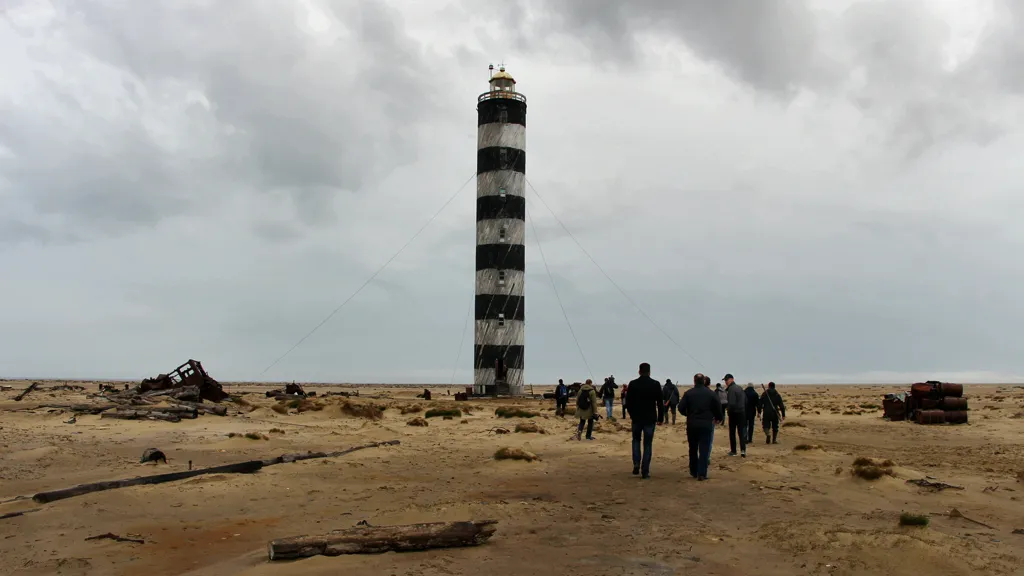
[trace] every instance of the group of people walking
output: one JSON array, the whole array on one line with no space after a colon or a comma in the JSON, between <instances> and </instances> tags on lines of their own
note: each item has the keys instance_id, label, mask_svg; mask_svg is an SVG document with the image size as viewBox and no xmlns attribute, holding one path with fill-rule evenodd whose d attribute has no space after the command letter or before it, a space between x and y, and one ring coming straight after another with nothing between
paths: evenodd
<instances>
[{"instance_id":1,"label":"group of people walking","mask_svg":"<svg viewBox=\"0 0 1024 576\"><path fill-rule=\"evenodd\" d=\"M773 381L759 394L751 382L744 388L736 384L733 374L726 374L721 383L712 391L710 377L700 373L694 375L692 388L680 395L678 387L668 378L663 386L650 376L651 368L647 362L639 365L639 377L621 388L620 396L624 418L629 415L632 425L632 444L633 474L649 479L654 433L657 425L668 423L669 414L674 425L677 412L686 418L690 475L700 481L707 480L715 427L725 425L727 416L730 441L730 456L746 457L747 444L753 444L756 418L761 418L766 443L776 443L780 424L785 418L785 405ZM599 397L603 403L607 418L612 419L617 386L611 375L597 391L589 378L580 388L577 396L576 415L579 421L575 438L582 439L585 428L587 440L593 440L593 424ZM560 379L555 394L558 413L564 415L569 399L569 390Z\"/></svg>"}]
</instances>

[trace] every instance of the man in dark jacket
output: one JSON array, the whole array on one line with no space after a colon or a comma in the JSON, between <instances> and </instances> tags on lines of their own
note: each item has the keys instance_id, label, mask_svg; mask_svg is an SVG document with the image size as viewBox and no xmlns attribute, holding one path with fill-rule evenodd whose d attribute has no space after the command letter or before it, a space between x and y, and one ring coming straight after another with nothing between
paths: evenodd
<instances>
[{"instance_id":1,"label":"man in dark jacket","mask_svg":"<svg viewBox=\"0 0 1024 576\"><path fill-rule=\"evenodd\" d=\"M707 480L709 461L714 428L717 423L723 419L722 406L717 394L705 384L705 376L697 373L694 377L694 387L686 391L683 395L678 410L687 418L687 437L689 445L689 466L691 476L701 481Z\"/></svg>"},{"instance_id":2,"label":"man in dark jacket","mask_svg":"<svg viewBox=\"0 0 1024 576\"><path fill-rule=\"evenodd\" d=\"M737 434L739 437L740 455L745 458L746 454L746 408L747 398L742 388L736 384L732 374L727 374L723 379L726 385L728 421L729 420L730 456L736 456Z\"/></svg>"},{"instance_id":3,"label":"man in dark jacket","mask_svg":"<svg viewBox=\"0 0 1024 576\"><path fill-rule=\"evenodd\" d=\"M785 407L781 395L776 391L774 382L770 382L767 389L762 395L760 400L762 409L762 426L766 436L766 443L776 444L780 421L785 419Z\"/></svg>"},{"instance_id":4,"label":"man in dark jacket","mask_svg":"<svg viewBox=\"0 0 1024 576\"><path fill-rule=\"evenodd\" d=\"M569 389L564 383L562 379L559 379L555 390L556 408L556 415L563 416L569 399Z\"/></svg>"},{"instance_id":5,"label":"man in dark jacket","mask_svg":"<svg viewBox=\"0 0 1024 576\"><path fill-rule=\"evenodd\" d=\"M747 398L746 413L747 422L746 431L748 444L753 444L754 433L756 417L761 415L761 409L760 398L752 382L748 384L744 391Z\"/></svg>"},{"instance_id":6,"label":"man in dark jacket","mask_svg":"<svg viewBox=\"0 0 1024 576\"><path fill-rule=\"evenodd\" d=\"M659 422L667 424L669 412L671 412L672 425L676 423L676 414L680 396L678 388L670 379L666 379L666 382L662 389L663 397L663 409Z\"/></svg>"},{"instance_id":7,"label":"man in dark jacket","mask_svg":"<svg viewBox=\"0 0 1024 576\"><path fill-rule=\"evenodd\" d=\"M606 409L606 415L609 420L613 420L613 408L616 392L615 392L618 387L612 376L606 378L604 383L601 388L599 394Z\"/></svg>"},{"instance_id":8,"label":"man in dark jacket","mask_svg":"<svg viewBox=\"0 0 1024 576\"><path fill-rule=\"evenodd\" d=\"M633 475L642 474L643 479L650 478L650 465L652 456L653 438L658 416L658 407L663 404L662 389L660 383L650 377L650 366L647 362L639 365L639 378L629 382L628 399L627 408L631 419L632 431L632 447Z\"/></svg>"}]
</instances>

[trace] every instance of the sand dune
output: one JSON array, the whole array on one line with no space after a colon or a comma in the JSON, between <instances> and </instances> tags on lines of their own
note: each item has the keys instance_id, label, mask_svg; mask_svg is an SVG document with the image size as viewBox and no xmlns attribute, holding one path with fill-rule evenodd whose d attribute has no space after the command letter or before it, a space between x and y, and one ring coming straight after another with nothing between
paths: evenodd
<instances>
[{"instance_id":1,"label":"sand dune","mask_svg":"<svg viewBox=\"0 0 1024 576\"><path fill-rule=\"evenodd\" d=\"M720 428L715 437L710 482L699 484L688 477L684 423L657 429L652 480L643 482L630 475L630 434L621 423L600 421L593 442L570 440L576 422L554 416L552 402L475 400L457 404L437 386L433 403L415 399L415 388L363 388L354 405L373 403L386 408L380 421L349 415L340 396L320 399L321 409L279 414L258 386L232 386L251 406L232 405L227 417L206 416L178 423L111 420L84 414L68 425L69 413L34 405L88 401L84 392L39 390L13 403L23 383L5 382L14 389L0 393L0 514L39 508L24 515L0 520L0 574L161 575L480 574L702 574L706 575L877 574L1024 574L1024 534L1011 533L1024 526L1024 386L969 386L971 424L959 426L922 426L884 421L877 406L888 386L781 387L790 416L777 445L765 446L759 433L747 459L727 457L728 432ZM269 564L265 544L272 539L351 527L363 519L374 525L491 518L501 521L491 542L476 548L368 556L321 557ZM81 483L187 469L271 457L290 452L327 451L396 438L400 446L367 449L341 457L275 465L249 475L227 474L101 492L46 504L15 498ZM495 407L514 404L540 413L534 420L546 433L494 433L497 426L511 430L525 418L497 419ZM849 474L857 456L892 460L892 474L870 482ZM413 406L470 409L454 419L430 418L426 427L407 426ZM521 448L539 456L536 462L496 461L492 455L501 447ZM929 476L965 489L934 491L905 483ZM168 465L138 464L144 448L159 447L169 456ZM900 513L933 514L927 528L899 527ZM146 544L84 539L108 532L141 537ZM968 519L943 515L955 507ZM240 436L248 431L268 438L255 440Z\"/></svg>"}]
</instances>

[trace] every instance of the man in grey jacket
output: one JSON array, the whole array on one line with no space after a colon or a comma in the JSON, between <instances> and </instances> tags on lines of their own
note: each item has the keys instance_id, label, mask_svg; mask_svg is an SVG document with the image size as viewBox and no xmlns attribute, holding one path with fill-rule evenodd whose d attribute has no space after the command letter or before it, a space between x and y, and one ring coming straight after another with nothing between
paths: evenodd
<instances>
[{"instance_id":1,"label":"man in grey jacket","mask_svg":"<svg viewBox=\"0 0 1024 576\"><path fill-rule=\"evenodd\" d=\"M739 436L739 440L742 457L746 458L746 408L747 398L746 394L740 386L736 384L732 374L726 374L723 380L726 385L727 406L730 444L730 456L736 456L737 433Z\"/></svg>"}]
</instances>

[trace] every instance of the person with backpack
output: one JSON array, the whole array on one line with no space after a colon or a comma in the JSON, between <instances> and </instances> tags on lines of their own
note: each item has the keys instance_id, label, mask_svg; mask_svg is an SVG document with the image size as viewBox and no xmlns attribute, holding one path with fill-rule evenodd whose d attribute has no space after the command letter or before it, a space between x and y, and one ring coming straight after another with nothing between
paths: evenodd
<instances>
[{"instance_id":1,"label":"person with backpack","mask_svg":"<svg viewBox=\"0 0 1024 576\"><path fill-rule=\"evenodd\" d=\"M747 421L746 425L747 443L753 444L756 417L761 415L761 407L760 398L752 382L747 385L744 391L747 398L746 411L746 415Z\"/></svg>"},{"instance_id":2,"label":"person with backpack","mask_svg":"<svg viewBox=\"0 0 1024 576\"><path fill-rule=\"evenodd\" d=\"M663 405L662 388L660 383L650 377L651 366L647 362L639 364L639 378L629 382L630 397L628 408L631 420L632 444L633 475L641 475L641 479L648 479L650 475L650 466L652 457L653 439L658 417L658 408Z\"/></svg>"},{"instance_id":3,"label":"person with backpack","mask_svg":"<svg viewBox=\"0 0 1024 576\"><path fill-rule=\"evenodd\" d=\"M594 387L591 379L587 379L580 389L577 397L576 406L576 415L579 419L578 429L575 436L576 440L580 440L585 426L586 426L586 440L593 440L592 432L596 406L597 406L597 393Z\"/></svg>"},{"instance_id":4,"label":"person with backpack","mask_svg":"<svg viewBox=\"0 0 1024 576\"><path fill-rule=\"evenodd\" d=\"M556 415L560 416L564 416L569 397L569 392L568 388L564 383L562 379L558 379L558 384L555 389L556 409Z\"/></svg>"},{"instance_id":5,"label":"person with backpack","mask_svg":"<svg viewBox=\"0 0 1024 576\"><path fill-rule=\"evenodd\" d=\"M613 406L616 393L615 391L618 387L614 380L614 376L610 376L606 378L600 391L600 395L603 401L606 411L607 419L612 420L613 418Z\"/></svg>"},{"instance_id":6,"label":"person with backpack","mask_svg":"<svg viewBox=\"0 0 1024 576\"><path fill-rule=\"evenodd\" d=\"M777 437L779 429L780 420L784 421L785 417L785 407L781 395L777 392L775 382L769 382L768 387L761 396L762 416L762 425L766 438L766 444L777 444Z\"/></svg>"},{"instance_id":7,"label":"person with backpack","mask_svg":"<svg viewBox=\"0 0 1024 576\"><path fill-rule=\"evenodd\" d=\"M629 386L628 383L622 386L620 393L620 402L622 409L622 418L625 419L627 418L627 394Z\"/></svg>"}]
</instances>

